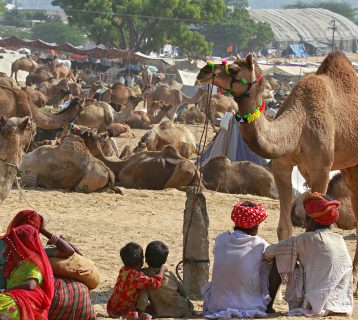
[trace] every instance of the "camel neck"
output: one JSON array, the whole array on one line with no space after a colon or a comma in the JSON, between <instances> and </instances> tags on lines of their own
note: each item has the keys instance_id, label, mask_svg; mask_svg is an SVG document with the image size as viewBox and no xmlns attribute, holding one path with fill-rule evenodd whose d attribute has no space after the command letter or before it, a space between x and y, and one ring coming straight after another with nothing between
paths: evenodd
<instances>
[{"instance_id":1,"label":"camel neck","mask_svg":"<svg viewBox=\"0 0 358 320\"><path fill-rule=\"evenodd\" d=\"M298 109L293 105L289 105L286 101L282 107L283 109L274 120L268 120L264 114L257 117L250 123L239 123L241 133L244 140L251 150L262 157L272 159L278 158L292 151L296 148L302 127L302 115L295 111ZM261 95L257 95L246 99L238 106L240 115L252 114L255 108L258 106L261 99Z\"/></svg>"}]
</instances>

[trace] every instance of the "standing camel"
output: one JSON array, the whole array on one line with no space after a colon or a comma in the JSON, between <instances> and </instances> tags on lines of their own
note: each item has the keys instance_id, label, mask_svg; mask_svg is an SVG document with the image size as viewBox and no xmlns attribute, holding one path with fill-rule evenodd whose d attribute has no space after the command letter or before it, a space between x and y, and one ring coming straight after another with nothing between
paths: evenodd
<instances>
[{"instance_id":1,"label":"standing camel","mask_svg":"<svg viewBox=\"0 0 358 320\"><path fill-rule=\"evenodd\" d=\"M342 52L333 52L328 55L314 75L309 75L301 79L281 106L274 120L270 121L261 114L264 108L262 102L262 96L265 86L262 72L250 53L245 60L239 59L229 66L210 63L199 71L197 79L202 83L212 83L226 90L230 90L239 108L237 118L240 122L240 131L245 141L251 150L263 157L272 159L272 169L280 199L280 217L277 231L279 239L284 239L292 235L292 225L290 217L290 210L292 198L291 172L296 164L313 192L326 193L329 180L329 171L334 170L340 170L351 195L351 200L354 213L358 219L358 121L358 100L358 80L355 71L347 57ZM353 264L356 287L358 268L358 240Z\"/></svg>"},{"instance_id":2,"label":"standing camel","mask_svg":"<svg viewBox=\"0 0 358 320\"><path fill-rule=\"evenodd\" d=\"M35 71L38 66L38 65L35 61L31 59L26 57L23 57L16 60L12 63L11 70L11 79L15 74L15 79L18 85L18 83L17 74L19 70L27 71L27 72L31 73Z\"/></svg>"}]
</instances>

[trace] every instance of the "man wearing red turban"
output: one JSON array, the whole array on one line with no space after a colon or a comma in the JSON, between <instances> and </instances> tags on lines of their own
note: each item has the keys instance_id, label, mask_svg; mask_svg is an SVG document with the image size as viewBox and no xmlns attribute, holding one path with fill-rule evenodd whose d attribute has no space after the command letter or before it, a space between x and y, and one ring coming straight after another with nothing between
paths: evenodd
<instances>
[{"instance_id":1,"label":"man wearing red turban","mask_svg":"<svg viewBox=\"0 0 358 320\"><path fill-rule=\"evenodd\" d=\"M235 225L233 233L228 231L221 234L216 238L214 249L214 262L212 276L212 281L205 285L202 289L204 300L204 315L209 318L230 318L263 317L267 316L267 309L270 299L268 288L268 279L271 268L271 265L264 261L263 253L268 244L265 240L257 236L259 225L267 218L267 214L263 206L250 201L245 201L234 206L231 213L231 218Z\"/></svg>"},{"instance_id":2,"label":"man wearing red turban","mask_svg":"<svg viewBox=\"0 0 358 320\"><path fill-rule=\"evenodd\" d=\"M333 314L351 314L353 310L353 289L352 262L344 240L341 235L331 231L331 227L337 220L339 216L339 201L329 199L322 194L315 192L306 194L303 203L306 214L306 232L295 237L291 237L267 248L265 252L265 258L270 261L275 259L278 271L281 275L283 281L287 282L285 298L289 305L289 315L322 316Z\"/></svg>"}]
</instances>

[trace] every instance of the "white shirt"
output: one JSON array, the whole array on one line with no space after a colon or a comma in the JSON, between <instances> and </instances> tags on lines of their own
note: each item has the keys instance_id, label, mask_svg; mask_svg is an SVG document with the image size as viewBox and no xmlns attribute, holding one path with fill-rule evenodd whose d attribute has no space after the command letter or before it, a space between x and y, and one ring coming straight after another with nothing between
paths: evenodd
<instances>
[{"instance_id":1,"label":"white shirt","mask_svg":"<svg viewBox=\"0 0 358 320\"><path fill-rule=\"evenodd\" d=\"M205 317L221 317L227 318L234 317L261 317L266 316L266 307L270 300L268 293L268 275L271 267L265 263L263 253L268 245L266 241L257 236L252 236L240 231L222 233L217 237L213 251L214 255L214 263L211 283L203 287L204 305Z\"/></svg>"}]
</instances>

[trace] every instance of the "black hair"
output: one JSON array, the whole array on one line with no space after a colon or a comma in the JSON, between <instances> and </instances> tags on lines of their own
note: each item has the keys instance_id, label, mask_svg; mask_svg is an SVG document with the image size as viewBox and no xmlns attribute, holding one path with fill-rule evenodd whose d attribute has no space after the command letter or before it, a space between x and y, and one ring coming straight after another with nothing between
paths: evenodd
<instances>
[{"instance_id":1,"label":"black hair","mask_svg":"<svg viewBox=\"0 0 358 320\"><path fill-rule=\"evenodd\" d=\"M235 226L234 229L236 231L241 231L246 233L246 234L254 236L257 235L258 229L259 226L256 226L252 228L248 229L246 229Z\"/></svg>"},{"instance_id":2,"label":"black hair","mask_svg":"<svg viewBox=\"0 0 358 320\"><path fill-rule=\"evenodd\" d=\"M125 266L134 268L139 266L140 268L143 264L144 258L143 251L142 247L138 244L134 242L130 242L120 249L120 256Z\"/></svg>"},{"instance_id":3,"label":"black hair","mask_svg":"<svg viewBox=\"0 0 358 320\"><path fill-rule=\"evenodd\" d=\"M145 258L147 263L149 267L158 268L160 268L167 260L167 259L169 252L167 245L160 241L152 241L147 245L145 253Z\"/></svg>"}]
</instances>

